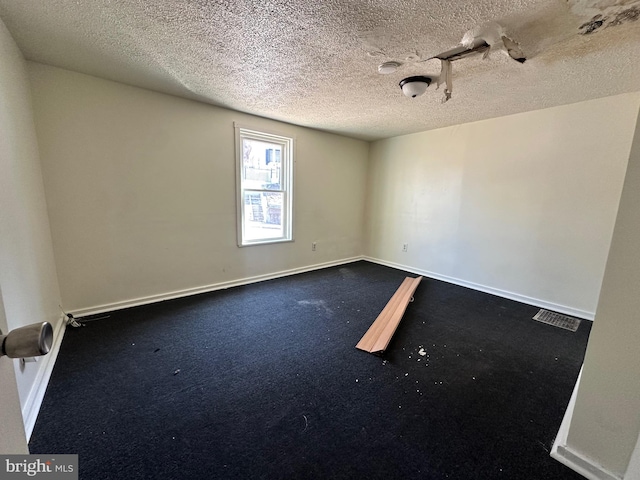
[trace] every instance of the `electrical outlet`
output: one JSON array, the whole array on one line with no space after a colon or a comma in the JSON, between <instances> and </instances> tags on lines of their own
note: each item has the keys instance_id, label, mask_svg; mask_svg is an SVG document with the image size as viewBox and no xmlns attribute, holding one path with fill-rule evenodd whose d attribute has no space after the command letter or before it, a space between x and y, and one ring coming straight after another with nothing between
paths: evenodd
<instances>
[{"instance_id":1,"label":"electrical outlet","mask_svg":"<svg viewBox=\"0 0 640 480\"><path fill-rule=\"evenodd\" d=\"M408 245L406 242L404 245L403 243L402 252L407 252L408 250Z\"/></svg>"},{"instance_id":2,"label":"electrical outlet","mask_svg":"<svg viewBox=\"0 0 640 480\"><path fill-rule=\"evenodd\" d=\"M312 242L311 249L312 251L316 251L316 242Z\"/></svg>"}]
</instances>

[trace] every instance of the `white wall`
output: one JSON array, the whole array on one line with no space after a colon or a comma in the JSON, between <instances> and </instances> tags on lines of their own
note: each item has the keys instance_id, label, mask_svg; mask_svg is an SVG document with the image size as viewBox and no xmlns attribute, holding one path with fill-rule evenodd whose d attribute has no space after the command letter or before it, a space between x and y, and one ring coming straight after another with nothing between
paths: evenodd
<instances>
[{"instance_id":1,"label":"white wall","mask_svg":"<svg viewBox=\"0 0 640 480\"><path fill-rule=\"evenodd\" d=\"M597 302L640 101L640 94L635 93L515 115L378 141L371 146L367 220L367 255L388 263L408 266L414 271L592 319ZM409 243L408 253L401 252L403 243Z\"/></svg>"},{"instance_id":2,"label":"white wall","mask_svg":"<svg viewBox=\"0 0 640 480\"><path fill-rule=\"evenodd\" d=\"M10 329L36 322L49 321L56 327L60 327L59 293L41 172L31 104L30 89L25 60L0 19L0 286L7 324ZM46 362L30 363L23 366L14 361L20 399L25 416L32 415L34 400ZM11 384L8 380L6 384L2 380L2 389ZM2 359L4 373L7 359Z\"/></svg>"},{"instance_id":3,"label":"white wall","mask_svg":"<svg viewBox=\"0 0 640 480\"><path fill-rule=\"evenodd\" d=\"M0 436L0 454L24 454L28 453L28 449L22 417L15 375L12 360L7 357L0 357L0 384L3 386L0 389L0 422L2 426L2 433ZM2 292L0 287L0 330L4 333L8 332L2 297Z\"/></svg>"},{"instance_id":4,"label":"white wall","mask_svg":"<svg viewBox=\"0 0 640 480\"><path fill-rule=\"evenodd\" d=\"M615 227L594 324L586 353L582 375L570 424L566 447L619 477L624 476L640 432L640 290L640 115L637 123ZM638 476L637 466L634 462L635 471L627 474Z\"/></svg>"},{"instance_id":5,"label":"white wall","mask_svg":"<svg viewBox=\"0 0 640 480\"><path fill-rule=\"evenodd\" d=\"M639 436L634 449L628 466L623 480L640 480L640 436Z\"/></svg>"},{"instance_id":6,"label":"white wall","mask_svg":"<svg viewBox=\"0 0 640 480\"><path fill-rule=\"evenodd\" d=\"M71 310L117 305L132 300L355 257L362 254L364 203L369 143L268 120L35 63L28 64L33 87L35 115L54 246L64 307ZM236 238L234 123L295 136L295 164L294 243L238 248ZM312 241L317 241L317 252L310 251Z\"/></svg>"}]
</instances>

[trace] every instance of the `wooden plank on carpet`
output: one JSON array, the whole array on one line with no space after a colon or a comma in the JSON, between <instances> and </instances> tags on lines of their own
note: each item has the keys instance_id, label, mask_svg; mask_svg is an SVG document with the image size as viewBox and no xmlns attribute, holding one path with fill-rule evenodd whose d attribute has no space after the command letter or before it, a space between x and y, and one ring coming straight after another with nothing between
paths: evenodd
<instances>
[{"instance_id":1,"label":"wooden plank on carpet","mask_svg":"<svg viewBox=\"0 0 640 480\"><path fill-rule=\"evenodd\" d=\"M399 305L400 300L404 292L408 291L412 278L406 277L400 286L362 338L356 346L356 348L369 352L371 352L376 342L379 338L390 319L396 311Z\"/></svg>"},{"instance_id":2,"label":"wooden plank on carpet","mask_svg":"<svg viewBox=\"0 0 640 480\"><path fill-rule=\"evenodd\" d=\"M371 353L376 353L383 352L387 347L400 322L415 291L422 278L421 276L416 278L406 277L398 289L391 298L385 307L358 343L355 348Z\"/></svg>"}]
</instances>

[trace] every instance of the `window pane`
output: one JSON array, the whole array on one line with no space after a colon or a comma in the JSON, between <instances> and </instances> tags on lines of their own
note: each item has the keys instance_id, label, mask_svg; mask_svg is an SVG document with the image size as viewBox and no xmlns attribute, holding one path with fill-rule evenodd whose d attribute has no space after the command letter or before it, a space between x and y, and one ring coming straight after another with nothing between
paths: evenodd
<instances>
[{"instance_id":1,"label":"window pane","mask_svg":"<svg viewBox=\"0 0 640 480\"><path fill-rule=\"evenodd\" d=\"M282 237L284 233L283 227L284 221L282 211L284 194L280 192L244 192L244 236L245 240L249 241Z\"/></svg>"},{"instance_id":2,"label":"window pane","mask_svg":"<svg viewBox=\"0 0 640 480\"><path fill-rule=\"evenodd\" d=\"M242 164L243 188L282 190L282 145L251 139L243 138L242 143Z\"/></svg>"},{"instance_id":3,"label":"window pane","mask_svg":"<svg viewBox=\"0 0 640 480\"><path fill-rule=\"evenodd\" d=\"M236 126L236 137L238 148L236 157L238 202L237 203L238 223L237 223L239 247L293 240L293 234L291 213L292 209L293 152L294 139L276 134L246 129Z\"/></svg>"}]
</instances>

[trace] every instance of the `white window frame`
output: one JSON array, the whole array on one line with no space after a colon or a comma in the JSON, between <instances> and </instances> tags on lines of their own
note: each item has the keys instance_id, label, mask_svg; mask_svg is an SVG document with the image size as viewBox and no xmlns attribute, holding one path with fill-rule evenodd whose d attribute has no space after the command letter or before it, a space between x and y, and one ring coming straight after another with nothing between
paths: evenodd
<instances>
[{"instance_id":1,"label":"white window frame","mask_svg":"<svg viewBox=\"0 0 640 480\"><path fill-rule=\"evenodd\" d=\"M237 242L239 247L287 242L293 241L293 174L294 152L294 138L292 137L247 127L234 123L236 150L236 195L237 217ZM247 188L243 184L243 139L249 139L281 145L281 169L280 190ZM248 240L245 234L245 218L244 197L247 190L258 192L283 193L283 202L281 214L283 229L283 236Z\"/></svg>"}]
</instances>

